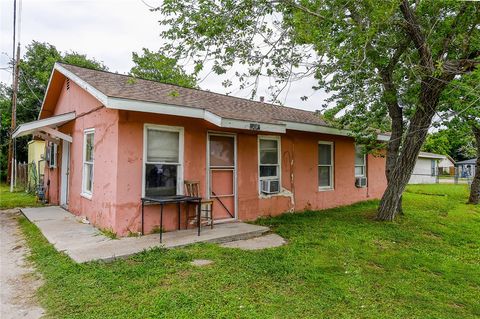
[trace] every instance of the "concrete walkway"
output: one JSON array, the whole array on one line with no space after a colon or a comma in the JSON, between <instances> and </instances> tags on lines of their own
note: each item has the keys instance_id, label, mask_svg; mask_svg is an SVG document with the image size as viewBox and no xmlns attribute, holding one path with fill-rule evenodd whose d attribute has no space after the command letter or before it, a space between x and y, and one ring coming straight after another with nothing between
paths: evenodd
<instances>
[{"instance_id":1,"label":"concrete walkway","mask_svg":"<svg viewBox=\"0 0 480 319\"><path fill-rule=\"evenodd\" d=\"M215 225L213 229L206 227L202 228L201 236L197 236L197 229L192 229L163 233L163 243L159 244L159 234L154 234L137 237L126 237L118 239L111 239L101 234L99 230L88 224L81 223L70 213L57 206L36 208L26 208L21 210L26 217L37 226L49 242L53 244L58 251L63 251L75 261L79 263L96 260L109 261L118 258L124 258L147 249L155 247L174 248L202 242L222 243L257 237L269 231L268 227L253 225L239 222L219 224Z\"/></svg>"},{"instance_id":2,"label":"concrete walkway","mask_svg":"<svg viewBox=\"0 0 480 319\"><path fill-rule=\"evenodd\" d=\"M279 247L287 243L280 235L274 234L269 234L264 236L253 238L240 240L224 243L220 246L228 248L236 248L244 250L258 250Z\"/></svg>"}]
</instances>

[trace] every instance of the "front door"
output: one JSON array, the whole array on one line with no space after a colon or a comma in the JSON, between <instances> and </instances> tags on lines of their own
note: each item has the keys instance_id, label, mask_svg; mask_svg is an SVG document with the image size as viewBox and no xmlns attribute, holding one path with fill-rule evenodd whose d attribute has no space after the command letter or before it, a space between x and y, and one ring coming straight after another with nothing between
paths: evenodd
<instances>
[{"instance_id":1,"label":"front door","mask_svg":"<svg viewBox=\"0 0 480 319\"><path fill-rule=\"evenodd\" d=\"M70 144L68 141L62 140L62 155L61 172L61 176L60 199L60 205L66 208L68 207L68 194L69 188L68 190L69 178L70 148Z\"/></svg>"},{"instance_id":2,"label":"front door","mask_svg":"<svg viewBox=\"0 0 480 319\"><path fill-rule=\"evenodd\" d=\"M213 217L215 221L225 221L237 218L236 204L236 136L228 134L208 133L208 152L207 156L208 164L208 182L209 198L214 200L213 207Z\"/></svg>"}]
</instances>

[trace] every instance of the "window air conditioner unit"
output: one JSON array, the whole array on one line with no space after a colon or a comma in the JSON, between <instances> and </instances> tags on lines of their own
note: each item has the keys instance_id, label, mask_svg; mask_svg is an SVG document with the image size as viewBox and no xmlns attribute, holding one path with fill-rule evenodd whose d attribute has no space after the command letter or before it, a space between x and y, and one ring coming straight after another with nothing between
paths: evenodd
<instances>
[{"instance_id":1,"label":"window air conditioner unit","mask_svg":"<svg viewBox=\"0 0 480 319\"><path fill-rule=\"evenodd\" d=\"M367 178L365 177L356 177L355 180L355 186L358 188L365 188L367 185Z\"/></svg>"},{"instance_id":2,"label":"window air conditioner unit","mask_svg":"<svg viewBox=\"0 0 480 319\"><path fill-rule=\"evenodd\" d=\"M280 187L279 180L277 179L275 180L262 180L261 183L261 192L267 194L272 194L279 193L280 189Z\"/></svg>"}]
</instances>

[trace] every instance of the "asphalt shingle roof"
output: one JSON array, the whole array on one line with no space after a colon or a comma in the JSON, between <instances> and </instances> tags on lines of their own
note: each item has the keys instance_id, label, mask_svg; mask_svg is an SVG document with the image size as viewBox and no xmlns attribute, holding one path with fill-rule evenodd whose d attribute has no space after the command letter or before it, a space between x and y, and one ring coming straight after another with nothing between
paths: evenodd
<instances>
[{"instance_id":1,"label":"asphalt shingle roof","mask_svg":"<svg viewBox=\"0 0 480 319\"><path fill-rule=\"evenodd\" d=\"M303 123L324 126L330 126L313 112L235 97L202 90L186 88L174 85L136 78L126 75L89 69L65 64L60 65L107 96L111 97L158 103L204 109L223 118L277 124L283 121Z\"/></svg>"}]
</instances>

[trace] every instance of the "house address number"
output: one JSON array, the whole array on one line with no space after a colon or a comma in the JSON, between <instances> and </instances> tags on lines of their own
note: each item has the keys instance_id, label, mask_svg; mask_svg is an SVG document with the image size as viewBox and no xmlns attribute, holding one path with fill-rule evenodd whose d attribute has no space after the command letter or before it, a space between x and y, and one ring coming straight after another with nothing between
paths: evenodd
<instances>
[{"instance_id":1,"label":"house address number","mask_svg":"<svg viewBox=\"0 0 480 319\"><path fill-rule=\"evenodd\" d=\"M260 130L260 124L252 123L250 123L250 130L254 130L256 131Z\"/></svg>"}]
</instances>

